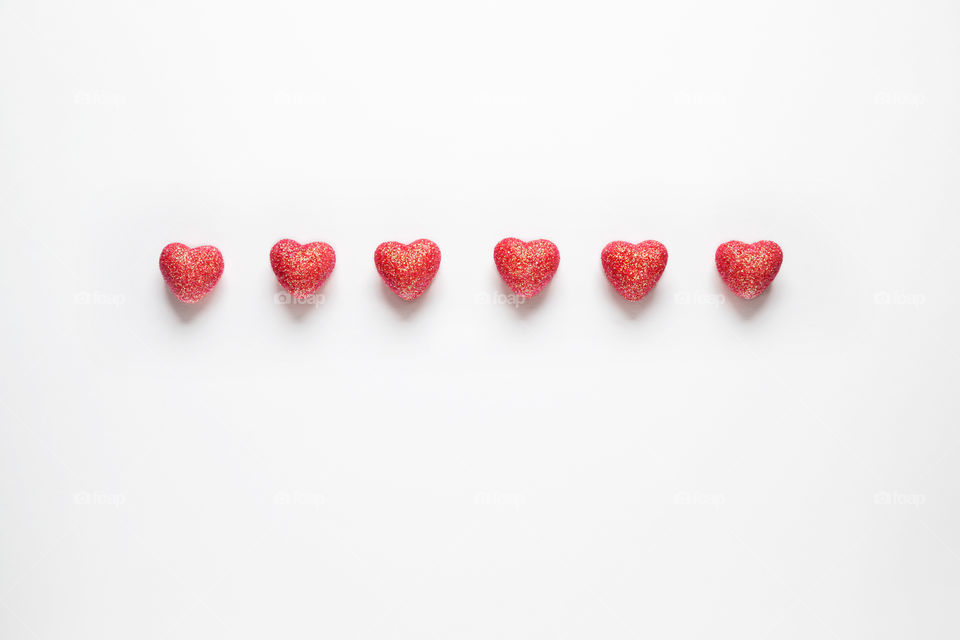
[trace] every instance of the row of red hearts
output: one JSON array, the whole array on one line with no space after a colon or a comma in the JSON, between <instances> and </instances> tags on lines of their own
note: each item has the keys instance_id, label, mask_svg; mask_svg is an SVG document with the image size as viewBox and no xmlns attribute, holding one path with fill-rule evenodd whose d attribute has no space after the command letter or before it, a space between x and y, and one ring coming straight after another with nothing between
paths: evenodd
<instances>
[{"instance_id":1,"label":"row of red hearts","mask_svg":"<svg viewBox=\"0 0 960 640\"><path fill-rule=\"evenodd\" d=\"M613 287L627 300L638 301L652 289L664 272L668 256L665 245L653 240L636 243L621 241L609 242L600 253L603 271ZM413 300L424 293L439 269L441 256L439 246L426 238L408 244L386 242L379 245L374 252L374 263L384 283L402 299ZM782 261L782 249L773 241L761 241L750 244L731 240L720 245L716 252L716 265L720 276L733 293L745 299L755 298L767 288L779 272ZM525 242L516 238L505 238L494 247L494 262L501 276L514 293L525 298L535 296L551 281L559 265L560 255L557 246L548 240L542 239ZM224 268L223 256L216 247L208 245L191 248L181 243L170 243L161 251L160 270L172 293L182 302L195 303L210 292L220 279ZM313 294L327 280L335 265L335 250L324 241L301 244L289 238L275 243L270 252L270 262L280 284L295 298L301 300Z\"/></svg>"}]
</instances>

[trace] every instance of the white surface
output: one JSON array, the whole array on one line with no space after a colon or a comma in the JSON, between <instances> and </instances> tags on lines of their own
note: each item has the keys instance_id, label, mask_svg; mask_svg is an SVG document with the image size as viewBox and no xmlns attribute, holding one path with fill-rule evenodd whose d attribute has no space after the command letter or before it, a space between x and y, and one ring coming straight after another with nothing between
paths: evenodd
<instances>
[{"instance_id":1,"label":"white surface","mask_svg":"<svg viewBox=\"0 0 960 640\"><path fill-rule=\"evenodd\" d=\"M0 271L4 290L0 410L0 635L5 640L61 638L954 638L960 635L960 444L957 432L957 340L958 6L954 2L406 3L65 2L7 0L0 4ZM331 242L338 262L317 309L297 310L276 303L268 250L280 237ZM562 253L560 272L542 296L520 310L496 302L504 291L492 263L493 245L510 236L553 239ZM786 252L782 272L764 298L743 304L726 293L712 265L715 247L729 239L776 239ZM651 239L667 244L670 264L653 294L636 306L620 301L603 278L598 257L606 241ZM227 266L218 289L197 309L173 303L156 268L160 249L170 241L219 246ZM435 284L418 303L401 306L379 281L371 260L379 241L438 241L444 258Z\"/></svg>"}]
</instances>

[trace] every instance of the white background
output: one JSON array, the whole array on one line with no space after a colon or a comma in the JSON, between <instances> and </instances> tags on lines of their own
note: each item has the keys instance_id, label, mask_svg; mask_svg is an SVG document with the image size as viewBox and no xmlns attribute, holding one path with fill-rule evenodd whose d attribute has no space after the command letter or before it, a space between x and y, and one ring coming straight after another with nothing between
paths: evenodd
<instances>
[{"instance_id":1,"label":"white background","mask_svg":"<svg viewBox=\"0 0 960 640\"><path fill-rule=\"evenodd\" d=\"M953 1L677 2L90 2L3 0L0 4L0 263L3 307L0 456L0 635L4 640L139 638L954 638L960 635L960 438L957 433L957 279L960 9ZM268 251L282 237L332 243L338 263L315 308L278 304ZM491 251L504 236L553 239L562 255L559 272L544 294L517 309L506 303ZM601 274L599 251L610 240L661 240L671 253L666 273L652 294L636 305L620 300ZM780 277L762 298L744 303L726 292L712 263L718 243L775 239L786 253ZM378 242L436 240L444 255L437 279L420 301L403 305L380 283L371 258ZM215 292L194 308L173 301L157 269L159 250L172 241L219 246L227 267Z\"/></svg>"}]
</instances>

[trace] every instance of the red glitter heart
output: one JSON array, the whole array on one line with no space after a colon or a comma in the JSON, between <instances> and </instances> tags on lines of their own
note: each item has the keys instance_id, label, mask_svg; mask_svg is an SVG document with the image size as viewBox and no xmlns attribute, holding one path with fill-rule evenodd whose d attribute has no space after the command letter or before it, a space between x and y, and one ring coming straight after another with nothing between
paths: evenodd
<instances>
[{"instance_id":1,"label":"red glitter heart","mask_svg":"<svg viewBox=\"0 0 960 640\"><path fill-rule=\"evenodd\" d=\"M667 264L668 254L665 246L658 241L648 240L637 244L621 241L609 242L602 251L601 260L604 272L611 285L627 300L638 301L650 291L661 277Z\"/></svg>"},{"instance_id":2,"label":"red glitter heart","mask_svg":"<svg viewBox=\"0 0 960 640\"><path fill-rule=\"evenodd\" d=\"M159 263L161 274L172 292L181 302L194 303L200 300L212 290L222 275L224 268L224 262L220 251L214 246L203 246L192 248L180 243L172 243L165 246L161 253Z\"/></svg>"},{"instance_id":3,"label":"red glitter heart","mask_svg":"<svg viewBox=\"0 0 960 640\"><path fill-rule=\"evenodd\" d=\"M270 263L279 282L295 299L303 300L313 293L327 280L335 266L336 259L335 252L331 245L323 242L315 242L302 245L291 239L283 239L276 243L270 251Z\"/></svg>"},{"instance_id":4,"label":"red glitter heart","mask_svg":"<svg viewBox=\"0 0 960 640\"><path fill-rule=\"evenodd\" d=\"M441 257L440 249L436 243L427 239L420 239L408 244L396 242L385 242L379 245L375 251L374 259L377 270L386 285L400 297L405 300L412 300L422 295L434 278L439 268Z\"/></svg>"},{"instance_id":5,"label":"red glitter heart","mask_svg":"<svg viewBox=\"0 0 960 640\"><path fill-rule=\"evenodd\" d=\"M505 238L498 243L494 250L494 260L501 277L515 294L529 298L540 292L552 279L559 265L560 256L557 246L548 240L542 239L527 242L514 238Z\"/></svg>"},{"instance_id":6,"label":"red glitter heart","mask_svg":"<svg viewBox=\"0 0 960 640\"><path fill-rule=\"evenodd\" d=\"M731 241L720 245L716 253L716 265L721 277L731 291L741 298L750 299L757 297L770 285L781 267L783 256L781 248L773 241L761 241L751 244L735 241Z\"/></svg>"}]
</instances>

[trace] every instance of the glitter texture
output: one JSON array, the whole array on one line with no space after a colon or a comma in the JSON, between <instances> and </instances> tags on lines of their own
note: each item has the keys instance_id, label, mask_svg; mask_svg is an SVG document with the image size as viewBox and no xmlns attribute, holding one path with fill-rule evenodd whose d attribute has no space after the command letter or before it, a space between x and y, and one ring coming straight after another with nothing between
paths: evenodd
<instances>
[{"instance_id":1,"label":"glitter texture","mask_svg":"<svg viewBox=\"0 0 960 640\"><path fill-rule=\"evenodd\" d=\"M439 268L441 257L440 249L436 243L427 239L420 239L406 245L398 242L384 242L375 249L374 260L378 272L387 286L404 300L413 300L423 294L434 278Z\"/></svg>"},{"instance_id":2,"label":"glitter texture","mask_svg":"<svg viewBox=\"0 0 960 640\"><path fill-rule=\"evenodd\" d=\"M557 270L560 258L558 249L554 243L544 239L524 242L516 238L505 238L498 243L494 249L494 260L501 277L515 294L529 298L536 295L550 282Z\"/></svg>"},{"instance_id":3,"label":"glitter texture","mask_svg":"<svg viewBox=\"0 0 960 640\"><path fill-rule=\"evenodd\" d=\"M186 245L179 243L172 243L165 246L160 255L159 265L162 276L173 294L181 301L187 303L194 303L200 300L212 290L219 280L224 270L224 262L220 252L215 246L200 246L192 249Z\"/></svg>"},{"instance_id":4,"label":"glitter texture","mask_svg":"<svg viewBox=\"0 0 960 640\"><path fill-rule=\"evenodd\" d=\"M605 275L616 291L626 299L632 301L637 301L644 297L656 284L664 272L667 263L668 255L665 245L651 239L635 244L623 241L609 242L601 252L601 261Z\"/></svg>"},{"instance_id":5,"label":"glitter texture","mask_svg":"<svg viewBox=\"0 0 960 640\"><path fill-rule=\"evenodd\" d=\"M303 300L313 293L327 280L334 268L336 260L335 252L331 245L323 242L315 242L302 245L292 239L283 239L276 243L270 251L270 263L279 282L295 299Z\"/></svg>"},{"instance_id":6,"label":"glitter texture","mask_svg":"<svg viewBox=\"0 0 960 640\"><path fill-rule=\"evenodd\" d=\"M762 293L771 283L780 269L783 257L782 250L774 241L761 241L751 244L731 240L719 246L716 253L716 265L722 279L734 294L745 299L753 299Z\"/></svg>"}]
</instances>

